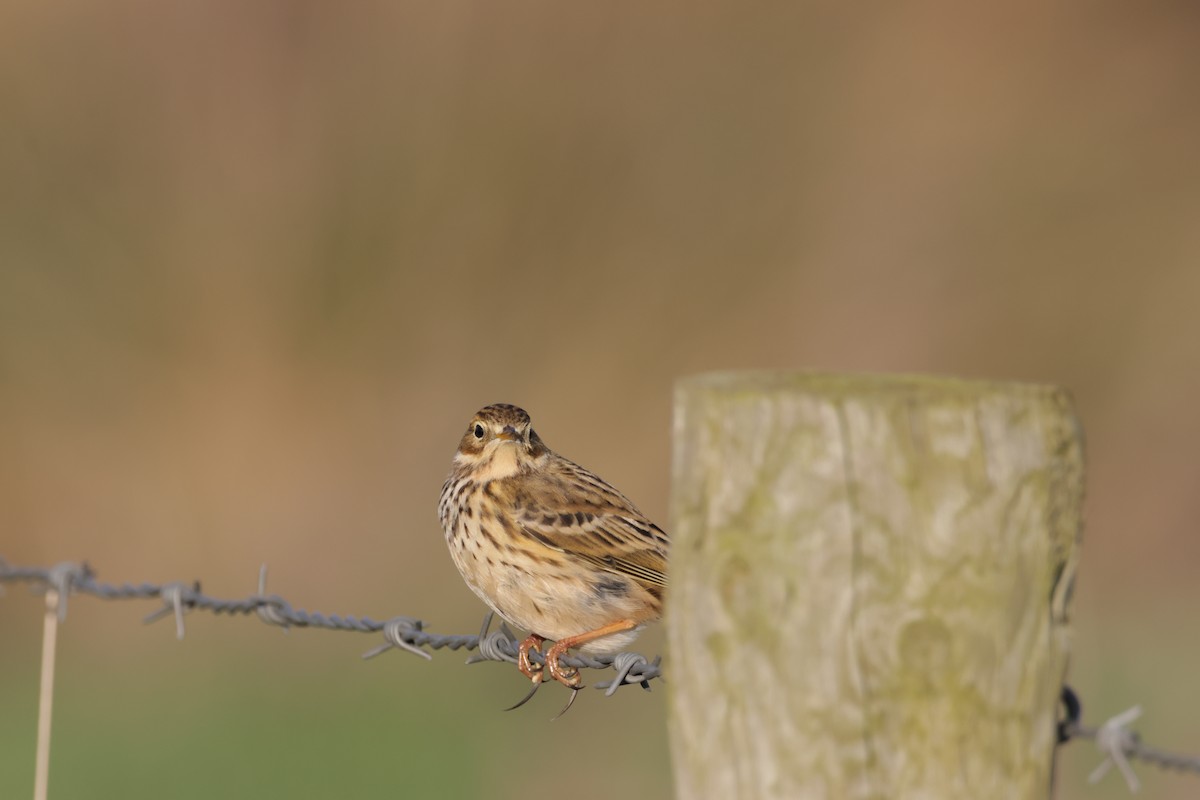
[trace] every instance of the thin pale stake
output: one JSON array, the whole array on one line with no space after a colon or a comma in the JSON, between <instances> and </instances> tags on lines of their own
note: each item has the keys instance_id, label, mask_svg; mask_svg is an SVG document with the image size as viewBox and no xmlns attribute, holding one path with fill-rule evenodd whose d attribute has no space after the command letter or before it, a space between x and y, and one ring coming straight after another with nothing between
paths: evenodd
<instances>
[{"instance_id":1,"label":"thin pale stake","mask_svg":"<svg viewBox=\"0 0 1200 800\"><path fill-rule=\"evenodd\" d=\"M48 587L45 596L46 601L40 683L39 709L35 773L34 800L46 800L47 796L49 759L57 632L59 620L58 612L60 599L58 591Z\"/></svg>"}]
</instances>

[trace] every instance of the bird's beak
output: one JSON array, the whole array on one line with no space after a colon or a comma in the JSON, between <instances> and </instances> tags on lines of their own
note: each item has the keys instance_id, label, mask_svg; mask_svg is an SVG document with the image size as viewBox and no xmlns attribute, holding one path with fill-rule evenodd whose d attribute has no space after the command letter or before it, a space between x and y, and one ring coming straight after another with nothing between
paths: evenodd
<instances>
[{"instance_id":1,"label":"bird's beak","mask_svg":"<svg viewBox=\"0 0 1200 800\"><path fill-rule=\"evenodd\" d=\"M510 426L506 426L497 436L497 438L506 441L521 441L521 437L514 427Z\"/></svg>"}]
</instances>

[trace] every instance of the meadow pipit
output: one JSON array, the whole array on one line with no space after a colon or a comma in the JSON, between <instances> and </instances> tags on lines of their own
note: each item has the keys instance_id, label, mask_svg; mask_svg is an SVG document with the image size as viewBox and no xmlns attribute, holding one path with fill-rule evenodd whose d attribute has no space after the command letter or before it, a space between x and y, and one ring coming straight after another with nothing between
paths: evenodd
<instances>
[{"instance_id":1,"label":"meadow pipit","mask_svg":"<svg viewBox=\"0 0 1200 800\"><path fill-rule=\"evenodd\" d=\"M574 689L581 685L578 670L558 663L571 647L590 655L612 655L629 645L647 623L661 617L667 578L668 535L644 516L626 497L590 471L552 452L532 429L529 414L514 405L498 404L483 408L472 419L460 443L440 498L439 513L452 558L469 587L504 620L531 633L519 646L518 668L537 686L542 678L542 666L532 663L528 654L549 639L555 642L544 655L550 677Z\"/></svg>"}]
</instances>

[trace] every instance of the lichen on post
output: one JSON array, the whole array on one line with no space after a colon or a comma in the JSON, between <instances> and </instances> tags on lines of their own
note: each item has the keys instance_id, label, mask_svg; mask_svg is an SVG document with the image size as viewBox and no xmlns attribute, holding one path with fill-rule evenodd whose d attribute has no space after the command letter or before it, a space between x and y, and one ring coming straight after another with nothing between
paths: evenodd
<instances>
[{"instance_id":1,"label":"lichen on post","mask_svg":"<svg viewBox=\"0 0 1200 800\"><path fill-rule=\"evenodd\" d=\"M976 382L929 377L735 373L698 376L681 381L676 391L670 594L667 629L671 657L670 730L677 793L680 798L1048 798L1051 789L1057 701L1066 670L1068 609L1081 521L1083 474L1081 433L1067 392L1052 386Z\"/></svg>"}]
</instances>

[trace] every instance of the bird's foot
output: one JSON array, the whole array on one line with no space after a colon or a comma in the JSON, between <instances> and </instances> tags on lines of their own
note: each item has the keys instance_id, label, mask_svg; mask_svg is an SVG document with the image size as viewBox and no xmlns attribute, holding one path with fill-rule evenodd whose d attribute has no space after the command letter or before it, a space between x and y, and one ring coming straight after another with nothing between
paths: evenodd
<instances>
[{"instance_id":1,"label":"bird's foot","mask_svg":"<svg viewBox=\"0 0 1200 800\"><path fill-rule=\"evenodd\" d=\"M532 662L529 655L531 650L541 651L541 646L546 639L536 634L532 634L522 641L518 648L518 656L517 665L519 670L536 685L541 682L543 675L543 667Z\"/></svg>"},{"instance_id":2,"label":"bird's foot","mask_svg":"<svg viewBox=\"0 0 1200 800\"><path fill-rule=\"evenodd\" d=\"M580 672L578 668L560 665L560 660L566 653L570 646L571 641L561 641L556 643L546 652L546 665L551 678L561 683L569 688L577 690L582 687Z\"/></svg>"}]
</instances>

